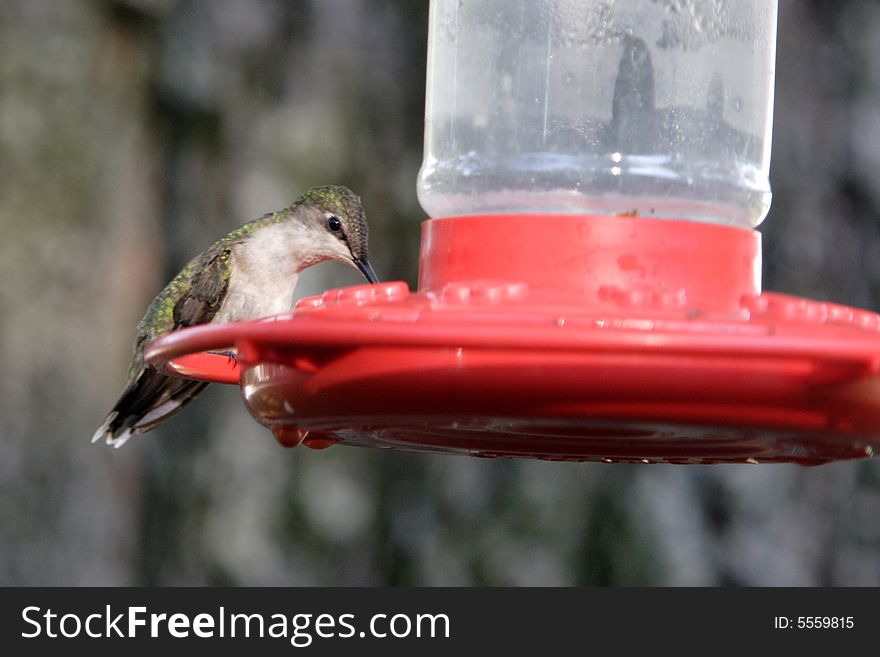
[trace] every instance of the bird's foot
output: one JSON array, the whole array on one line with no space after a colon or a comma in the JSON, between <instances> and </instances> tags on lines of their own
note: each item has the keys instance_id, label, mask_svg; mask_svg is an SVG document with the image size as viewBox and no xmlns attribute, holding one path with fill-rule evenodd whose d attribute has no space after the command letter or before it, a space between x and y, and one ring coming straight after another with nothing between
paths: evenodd
<instances>
[{"instance_id":1,"label":"bird's foot","mask_svg":"<svg viewBox=\"0 0 880 657\"><path fill-rule=\"evenodd\" d=\"M237 353L233 350L228 351L209 351L208 353L227 357L227 364L238 364Z\"/></svg>"}]
</instances>

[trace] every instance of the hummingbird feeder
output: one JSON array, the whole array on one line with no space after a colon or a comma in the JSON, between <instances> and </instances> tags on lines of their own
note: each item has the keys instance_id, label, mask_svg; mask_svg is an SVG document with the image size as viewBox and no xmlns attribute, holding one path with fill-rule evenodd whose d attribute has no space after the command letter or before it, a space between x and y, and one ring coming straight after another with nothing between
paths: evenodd
<instances>
[{"instance_id":1,"label":"hummingbird feeder","mask_svg":"<svg viewBox=\"0 0 880 657\"><path fill-rule=\"evenodd\" d=\"M776 1L570 0L431 0L424 160L418 180L419 201L431 218L423 223L418 290L399 282L336 289L299 302L293 314L256 321L187 328L158 338L147 351L148 362L178 376L240 384L246 407L285 444L324 448L335 443L494 457L677 463L792 462L808 465L871 457L880 444L880 315L837 305L761 291L760 223L770 207L769 171L777 9ZM236 349L238 364L207 352Z\"/></svg>"}]
</instances>

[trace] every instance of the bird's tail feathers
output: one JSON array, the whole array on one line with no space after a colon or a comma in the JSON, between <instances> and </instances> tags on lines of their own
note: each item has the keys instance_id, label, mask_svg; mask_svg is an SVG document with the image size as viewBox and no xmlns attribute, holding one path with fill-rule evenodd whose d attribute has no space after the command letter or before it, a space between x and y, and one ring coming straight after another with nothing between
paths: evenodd
<instances>
[{"instance_id":1,"label":"bird's tail feathers","mask_svg":"<svg viewBox=\"0 0 880 657\"><path fill-rule=\"evenodd\" d=\"M104 422L92 437L91 442L94 443L107 436L113 422L118 415L118 412L114 410L107 416Z\"/></svg>"},{"instance_id":2,"label":"bird's tail feathers","mask_svg":"<svg viewBox=\"0 0 880 657\"><path fill-rule=\"evenodd\" d=\"M145 433L179 412L206 387L209 383L166 376L152 368L146 368L128 383L116 404L92 438L93 443L105 438L107 444L119 448L133 436Z\"/></svg>"}]
</instances>

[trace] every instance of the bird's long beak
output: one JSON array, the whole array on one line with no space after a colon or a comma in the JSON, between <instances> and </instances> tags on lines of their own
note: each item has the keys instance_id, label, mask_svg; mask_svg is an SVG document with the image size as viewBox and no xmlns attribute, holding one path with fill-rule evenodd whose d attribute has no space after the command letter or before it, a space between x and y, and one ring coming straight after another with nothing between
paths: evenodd
<instances>
[{"instance_id":1,"label":"bird's long beak","mask_svg":"<svg viewBox=\"0 0 880 657\"><path fill-rule=\"evenodd\" d=\"M369 262L361 260L357 258L353 258L353 262L369 282L375 284L380 282Z\"/></svg>"}]
</instances>

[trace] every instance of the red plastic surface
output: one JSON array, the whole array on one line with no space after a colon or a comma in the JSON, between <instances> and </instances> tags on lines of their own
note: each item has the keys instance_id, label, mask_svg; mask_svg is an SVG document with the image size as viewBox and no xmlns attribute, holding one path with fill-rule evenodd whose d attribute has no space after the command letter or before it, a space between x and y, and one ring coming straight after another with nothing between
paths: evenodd
<instances>
[{"instance_id":1,"label":"red plastic surface","mask_svg":"<svg viewBox=\"0 0 880 657\"><path fill-rule=\"evenodd\" d=\"M295 314L251 322L195 327L164 336L150 345L148 361L190 376L227 381L236 374L225 357L194 353L235 348L238 352L241 387L247 408L285 444L323 448L336 443L462 453L476 456L678 463L779 462L818 464L832 460L870 457L880 446L880 317L872 313L775 294L759 294L759 236L751 231L696 223L616 217L473 217L425 221L419 293L399 282L334 290L299 303Z\"/></svg>"},{"instance_id":2,"label":"red plastic surface","mask_svg":"<svg viewBox=\"0 0 880 657\"><path fill-rule=\"evenodd\" d=\"M520 215L441 218L424 222L419 290L439 292L451 298L457 292L453 284L460 282L469 288L477 281L527 282L533 300L586 304L592 307L612 297L629 298L632 304L640 305L645 295L652 296L650 303L656 307L687 305L698 306L701 311L737 311L741 297L760 293L761 252L760 234L754 231L718 225L668 220L647 220L628 216Z\"/></svg>"}]
</instances>

